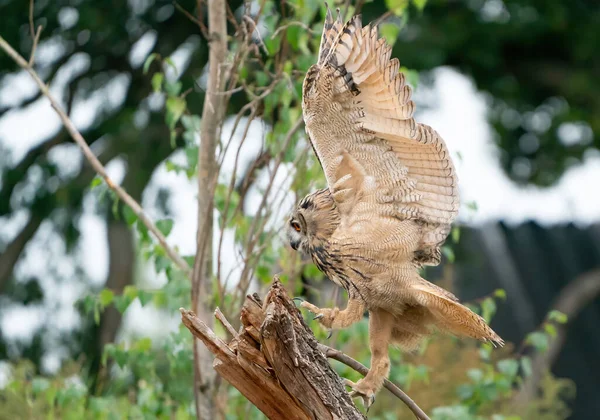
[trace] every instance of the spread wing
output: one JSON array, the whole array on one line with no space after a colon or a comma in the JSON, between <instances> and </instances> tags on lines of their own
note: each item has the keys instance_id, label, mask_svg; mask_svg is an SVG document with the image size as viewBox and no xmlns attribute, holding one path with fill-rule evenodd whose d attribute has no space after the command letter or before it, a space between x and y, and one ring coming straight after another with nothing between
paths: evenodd
<instances>
[{"instance_id":1,"label":"spread wing","mask_svg":"<svg viewBox=\"0 0 600 420\"><path fill-rule=\"evenodd\" d=\"M439 246L449 233L451 223L457 215L459 204L457 179L451 158L443 140L436 131L426 125L416 123L413 118L414 104L411 100L411 90L399 68L399 60L390 58L391 48L377 34L377 28L370 25L362 27L360 16L356 16L344 25L339 16L335 22L328 10L317 64L308 69L303 88L303 113L309 138L325 172L328 184L340 211L346 217L364 218L366 212L405 220L410 219L422 224L424 234L415 259L423 264L439 264Z\"/></svg>"}]
</instances>

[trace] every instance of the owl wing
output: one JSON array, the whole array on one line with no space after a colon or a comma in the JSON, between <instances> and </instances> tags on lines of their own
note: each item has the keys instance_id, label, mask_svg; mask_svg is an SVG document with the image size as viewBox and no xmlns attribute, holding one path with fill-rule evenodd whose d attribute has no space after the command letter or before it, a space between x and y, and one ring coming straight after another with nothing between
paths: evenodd
<instances>
[{"instance_id":1,"label":"owl wing","mask_svg":"<svg viewBox=\"0 0 600 420\"><path fill-rule=\"evenodd\" d=\"M360 220L377 213L381 216L416 220L424 226L421 247L423 264L439 264L439 246L446 238L459 207L457 179L451 158L443 140L437 132L427 125L416 123L413 118L414 104L411 100L411 90L399 68L399 60L390 58L391 49L382 38L378 38L376 27L369 25L362 27L360 16L356 16L344 25L339 16L335 22L328 9L317 64L309 69L303 85L303 111L308 135L325 173L329 187L341 213L350 219Z\"/></svg>"}]
</instances>

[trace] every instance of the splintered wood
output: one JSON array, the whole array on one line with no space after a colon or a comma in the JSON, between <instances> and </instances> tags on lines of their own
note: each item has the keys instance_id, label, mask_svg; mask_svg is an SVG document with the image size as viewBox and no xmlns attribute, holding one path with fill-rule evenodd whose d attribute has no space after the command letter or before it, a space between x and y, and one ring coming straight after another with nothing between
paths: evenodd
<instances>
[{"instance_id":1,"label":"splintered wood","mask_svg":"<svg viewBox=\"0 0 600 420\"><path fill-rule=\"evenodd\" d=\"M263 303L258 295L248 296L241 311L241 327L237 334L220 311L216 311L217 318L233 336L232 342L227 343L221 339L190 311L180 308L183 324L215 354L214 369L225 379L235 387L270 419L365 419L354 405L340 378L330 366L324 354L319 350L318 343L280 282L275 280Z\"/></svg>"}]
</instances>

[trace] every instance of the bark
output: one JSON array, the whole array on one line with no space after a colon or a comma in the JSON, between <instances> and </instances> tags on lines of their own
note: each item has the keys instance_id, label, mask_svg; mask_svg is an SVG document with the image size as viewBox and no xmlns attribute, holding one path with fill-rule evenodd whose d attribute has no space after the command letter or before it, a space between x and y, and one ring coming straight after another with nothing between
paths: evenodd
<instances>
[{"instance_id":1,"label":"bark","mask_svg":"<svg viewBox=\"0 0 600 420\"><path fill-rule=\"evenodd\" d=\"M208 5L209 55L209 72L202 116L198 165L198 215L197 248L192 276L192 302L194 311L208 326L213 324L208 299L211 295L213 202L213 186L217 169L215 153L224 114L224 95L220 94L224 90L227 74L224 66L227 56L227 40L226 5L224 0L210 0ZM195 342L194 349L194 390L197 418L211 420L215 418L214 400L216 387L214 371L211 367L212 357L205 347ZM197 9L201 10L203 6L199 0Z\"/></svg>"},{"instance_id":2,"label":"bark","mask_svg":"<svg viewBox=\"0 0 600 420\"><path fill-rule=\"evenodd\" d=\"M279 281L275 280L264 302L256 295L247 297L241 312L241 326L237 334L218 311L217 314L227 330L232 332L233 338L228 344L215 335L211 329L192 312L181 309L183 324L216 356L213 367L220 375L235 387L270 419L302 420L307 419L361 419L365 418L354 405L341 379L330 366L326 357L311 331Z\"/></svg>"},{"instance_id":3,"label":"bark","mask_svg":"<svg viewBox=\"0 0 600 420\"><path fill-rule=\"evenodd\" d=\"M107 233L109 253L109 270L105 287L111 290L117 295L121 295L125 287L133 283L135 257L133 237L132 233L127 224L121 220L116 220L109 216L109 221L107 225ZM100 328L100 355L105 345L114 342L122 317L121 313L112 305L104 311Z\"/></svg>"},{"instance_id":4,"label":"bark","mask_svg":"<svg viewBox=\"0 0 600 420\"><path fill-rule=\"evenodd\" d=\"M43 220L44 219L34 214L32 214L26 225L0 255L0 294L2 293L12 274L15 265L19 259L23 250L31 238L35 235Z\"/></svg>"}]
</instances>

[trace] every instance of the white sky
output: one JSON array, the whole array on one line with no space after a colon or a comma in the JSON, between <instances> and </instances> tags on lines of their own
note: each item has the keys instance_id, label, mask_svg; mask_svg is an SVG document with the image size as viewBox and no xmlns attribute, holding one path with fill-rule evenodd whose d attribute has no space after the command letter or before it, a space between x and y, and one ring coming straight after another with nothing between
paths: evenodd
<instances>
[{"instance_id":1,"label":"white sky","mask_svg":"<svg viewBox=\"0 0 600 420\"><path fill-rule=\"evenodd\" d=\"M583 225L600 221L600 196L597 185L600 175L600 158L598 154L588 156L583 164L568 170L556 186L550 188L520 187L511 182L503 172L497 158L497 148L492 144L490 129L485 119L486 107L483 96L476 92L470 80L450 68L440 68L434 71L435 84L432 90L417 89L414 99L436 103L436 108L417 114L417 119L434 127L446 141L457 167L463 205L459 218L462 223L476 225L491 221L503 220L513 224L533 219L542 224L551 224L573 222ZM194 254L196 222L196 185L182 174L168 173L162 164L155 173L143 197L143 203L153 218L163 217L152 206L159 188L168 188L172 195L169 202L176 223L168 241L186 255ZM78 324L77 316L71 304L83 293L83 287L64 288L51 277L42 276L44 289L52 301L61 303L59 311L40 308L5 307L0 314L0 325L5 336L19 340L28 340L33 330L46 322L62 323L67 329ZM59 123L46 100L41 99L24 111L12 111L0 120L0 146L10 151L11 161L16 162L31 148L59 129ZM80 221L82 235L78 252L83 266L94 283L99 286L105 281L108 262L105 225L94 213L94 196L88 196L85 201L85 212ZM68 261L60 258L61 248L48 254L48 249L61 242L48 226L42 228L16 268L20 274L46 273L50 266L64 277L69 277L73 270ZM74 111L76 124L82 128L90 124L94 110L101 104L105 107L116 106L129 80L125 77L107 86L104 92L78 105ZM122 334L126 336L133 332L131 319L135 319L136 328L157 335L163 327L164 316L134 304L127 313ZM15 101L15 95L27 96L36 92L27 78L17 74L9 87L0 91L0 103ZM265 127L254 121L238 168L243 168L259 152L261 139ZM82 161L73 145L56 148L51 157L58 162L64 162L64 171L76 170ZM20 212L9 220L0 220L0 238L11 239L27 221L27 213ZM119 182L126 171L125 161L118 159L108 164L108 172ZM57 351L47 356L45 367L51 371L60 365L61 352ZM225 161L225 175L233 170L234 146ZM286 199L280 209L280 222L294 203ZM225 270L235 269L235 259L229 255L223 261ZM249 198L250 209L261 195L256 188ZM233 249L233 235L230 231L226 237L225 249ZM165 280L153 279L152 268L145 268L145 277L156 283ZM473 212L463 204L470 201L477 202L478 210ZM71 63L75 70L85 64L86 58ZM281 183L291 168L287 166L277 178ZM170 328L175 328L179 321L175 318L166 321ZM229 136L232 128L230 123L225 126L224 136ZM174 160L183 158L180 153L175 153ZM233 142L240 142L237 134ZM243 121L238 130L243 130Z\"/></svg>"}]
</instances>

